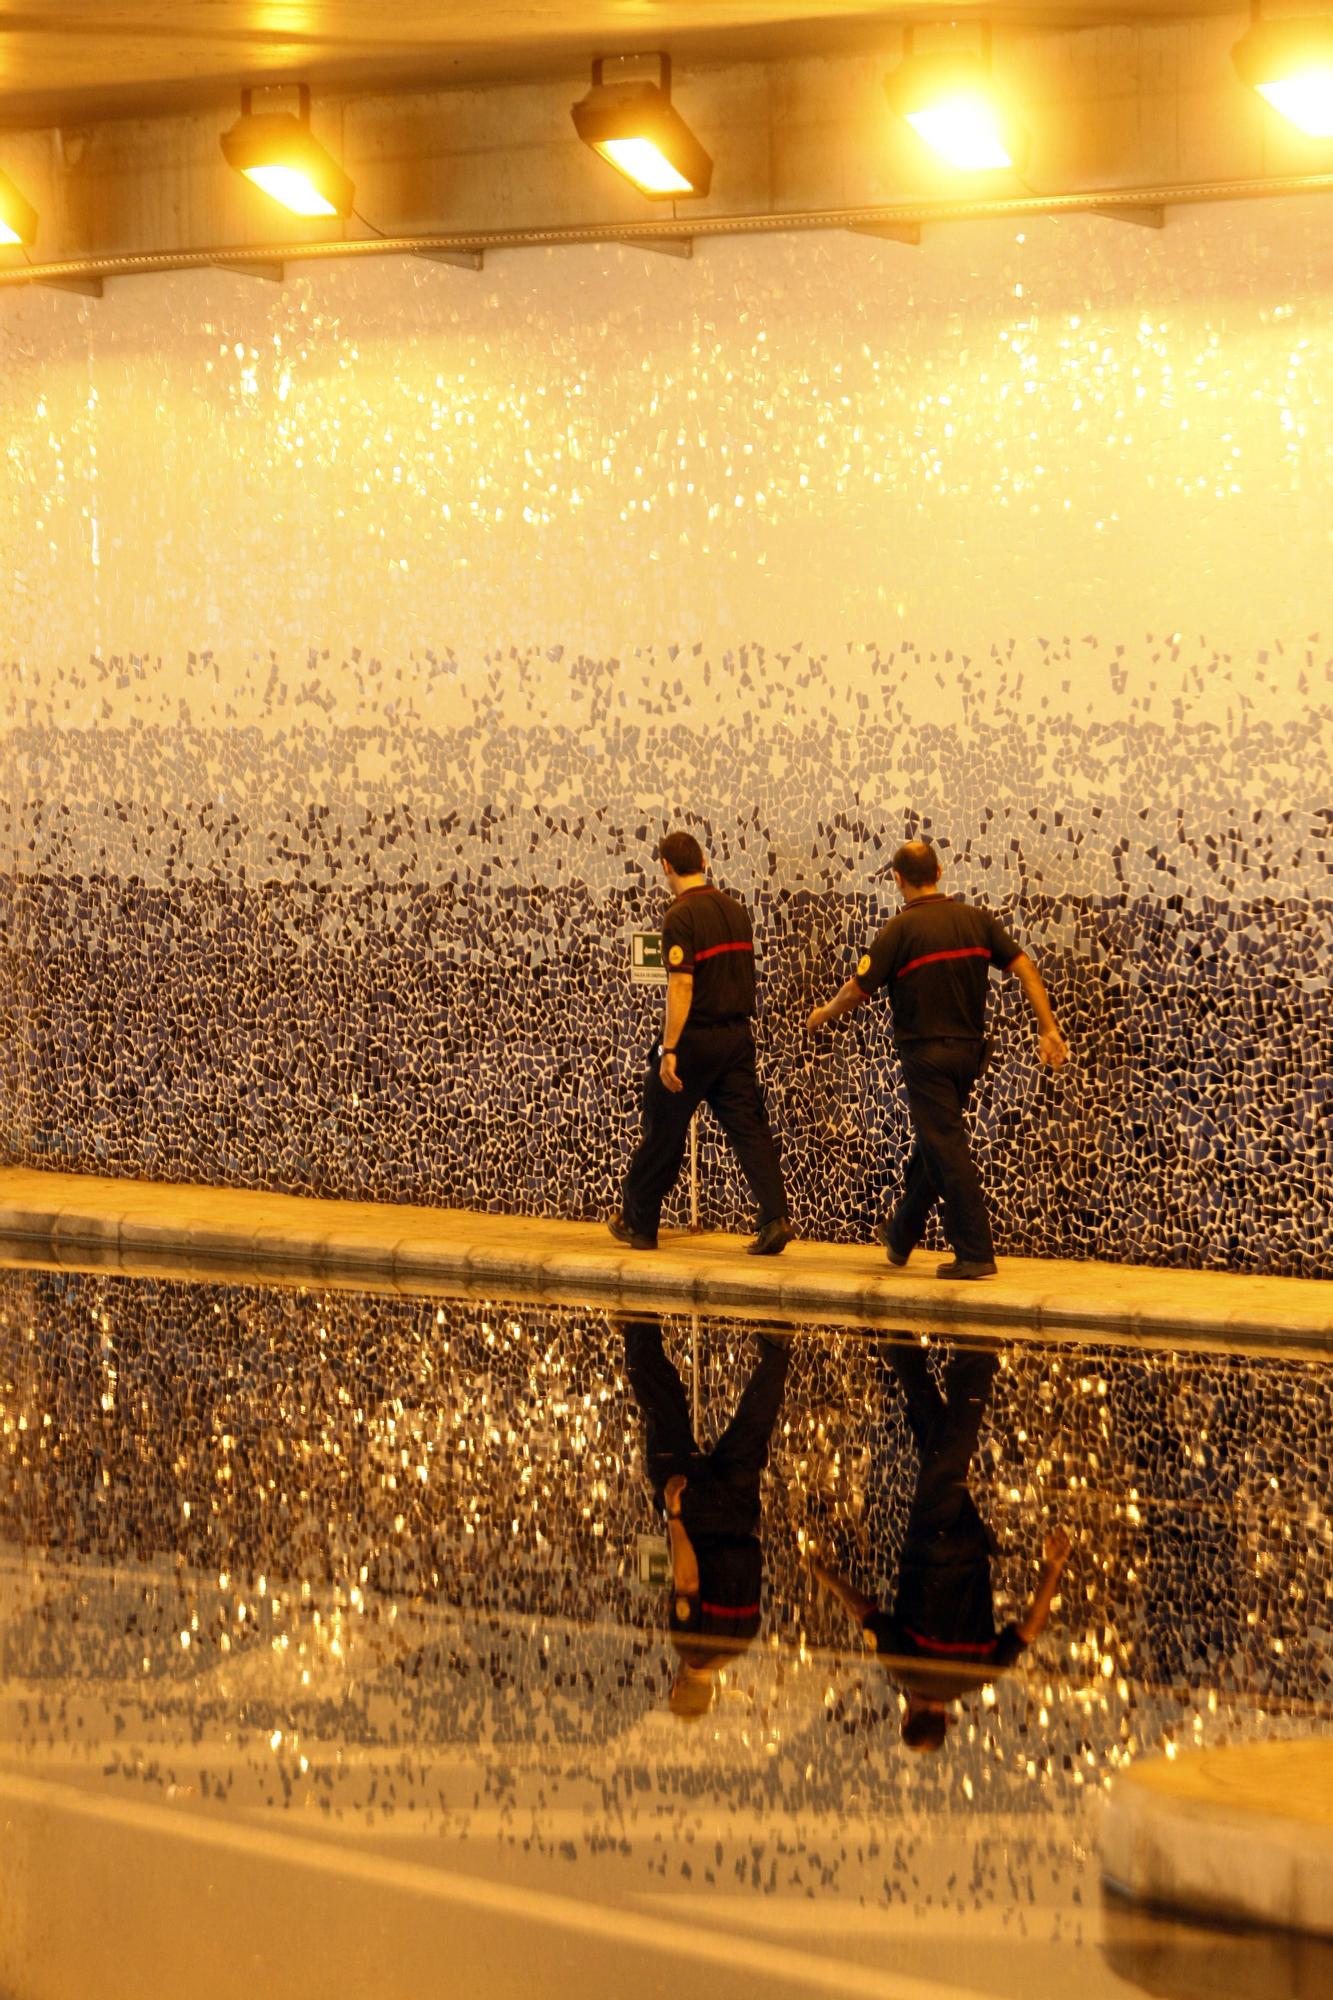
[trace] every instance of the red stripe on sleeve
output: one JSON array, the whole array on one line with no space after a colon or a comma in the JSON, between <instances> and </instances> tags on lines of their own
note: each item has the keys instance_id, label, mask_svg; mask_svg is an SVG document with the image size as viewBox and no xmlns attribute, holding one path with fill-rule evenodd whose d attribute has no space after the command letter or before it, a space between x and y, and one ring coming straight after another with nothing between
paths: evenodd
<instances>
[{"instance_id":1,"label":"red stripe on sleeve","mask_svg":"<svg viewBox=\"0 0 1333 2000\"><path fill-rule=\"evenodd\" d=\"M744 951L753 951L753 942L737 941L715 945L696 952L693 959L696 965L719 954Z\"/></svg>"},{"instance_id":2,"label":"red stripe on sleeve","mask_svg":"<svg viewBox=\"0 0 1333 2000\"><path fill-rule=\"evenodd\" d=\"M908 1637L925 1651L931 1654L943 1657L971 1658L980 1661L993 1657L998 1647L998 1639L978 1642L945 1642L915 1632L904 1626Z\"/></svg>"}]
</instances>

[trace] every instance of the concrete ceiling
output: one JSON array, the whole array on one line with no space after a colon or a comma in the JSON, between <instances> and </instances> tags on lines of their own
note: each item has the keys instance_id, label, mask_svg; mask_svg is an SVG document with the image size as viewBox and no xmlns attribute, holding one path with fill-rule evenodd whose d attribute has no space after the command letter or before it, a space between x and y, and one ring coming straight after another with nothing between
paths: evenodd
<instances>
[{"instance_id":1,"label":"concrete ceiling","mask_svg":"<svg viewBox=\"0 0 1333 2000\"><path fill-rule=\"evenodd\" d=\"M11 129L168 112L226 100L245 81L302 79L325 89L355 94L579 74L592 54L668 47L677 61L727 62L892 49L898 24L914 17L940 19L939 0L884 6L865 0L40 0L23 8L0 2L0 123ZM992 8L966 0L949 13L975 11L1001 24L1055 29L1244 11L1243 0L1013 0Z\"/></svg>"}]
</instances>

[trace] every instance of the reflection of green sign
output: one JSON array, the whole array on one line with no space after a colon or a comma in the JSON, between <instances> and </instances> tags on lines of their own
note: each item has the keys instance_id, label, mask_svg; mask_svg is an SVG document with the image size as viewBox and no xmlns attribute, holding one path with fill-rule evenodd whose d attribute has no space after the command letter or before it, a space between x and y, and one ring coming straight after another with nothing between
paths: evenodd
<instances>
[{"instance_id":1,"label":"reflection of green sign","mask_svg":"<svg viewBox=\"0 0 1333 2000\"><path fill-rule=\"evenodd\" d=\"M630 974L632 984L661 985L666 984L666 971L663 963L661 935L657 932L632 932L630 936Z\"/></svg>"},{"instance_id":2,"label":"reflection of green sign","mask_svg":"<svg viewBox=\"0 0 1333 2000\"><path fill-rule=\"evenodd\" d=\"M637 1580L641 1587L657 1590L666 1585L671 1576L671 1560L668 1545L658 1536L640 1533L637 1543Z\"/></svg>"}]
</instances>

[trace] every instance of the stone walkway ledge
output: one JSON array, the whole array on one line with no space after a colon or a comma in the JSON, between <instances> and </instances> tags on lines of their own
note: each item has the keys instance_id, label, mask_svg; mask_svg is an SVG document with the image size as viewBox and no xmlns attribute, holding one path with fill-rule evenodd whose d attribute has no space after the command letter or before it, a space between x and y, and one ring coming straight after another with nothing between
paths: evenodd
<instances>
[{"instance_id":1,"label":"stone walkway ledge","mask_svg":"<svg viewBox=\"0 0 1333 2000\"><path fill-rule=\"evenodd\" d=\"M1321 1281L1026 1258L1002 1258L998 1278L951 1284L933 1276L939 1253L919 1252L901 1273L891 1272L878 1246L797 1241L778 1259L746 1256L743 1239L717 1233L664 1232L656 1253L631 1253L612 1241L603 1225L0 1168L0 1255L19 1263L48 1262L145 1272L146 1265L253 1279L312 1277L418 1292L440 1289L536 1292L545 1298L633 1303L657 1310L719 1310L795 1323L812 1321L1048 1335L1087 1332L1333 1352L1333 1287Z\"/></svg>"},{"instance_id":2,"label":"stone walkway ledge","mask_svg":"<svg viewBox=\"0 0 1333 2000\"><path fill-rule=\"evenodd\" d=\"M1107 1884L1137 1901L1213 1920L1259 1924L1333 1938L1333 1737L1229 1747L1144 1760L1116 1778L1104 1812L1101 1845L1102 1872Z\"/></svg>"}]
</instances>

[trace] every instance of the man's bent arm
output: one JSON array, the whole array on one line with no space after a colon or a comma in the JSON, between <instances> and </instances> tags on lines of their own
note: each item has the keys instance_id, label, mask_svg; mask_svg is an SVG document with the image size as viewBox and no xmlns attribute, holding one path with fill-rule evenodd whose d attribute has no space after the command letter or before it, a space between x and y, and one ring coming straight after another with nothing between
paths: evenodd
<instances>
[{"instance_id":1,"label":"man's bent arm","mask_svg":"<svg viewBox=\"0 0 1333 2000\"><path fill-rule=\"evenodd\" d=\"M666 1510L674 1590L685 1597L699 1594L700 1582L696 1553L681 1518L681 1496L687 1483L684 1475L676 1474L666 1483L663 1496Z\"/></svg>"},{"instance_id":2,"label":"man's bent arm","mask_svg":"<svg viewBox=\"0 0 1333 2000\"><path fill-rule=\"evenodd\" d=\"M668 1521L668 1528L674 1589L680 1594L690 1596L699 1594L700 1584L696 1552L678 1515Z\"/></svg>"},{"instance_id":3,"label":"man's bent arm","mask_svg":"<svg viewBox=\"0 0 1333 2000\"><path fill-rule=\"evenodd\" d=\"M692 973L672 972L668 978L664 1025L662 1041L663 1051L659 1074L664 1087L673 1092L679 1092L683 1087L677 1074L675 1051L688 1020L692 1005L694 981Z\"/></svg>"},{"instance_id":4,"label":"man's bent arm","mask_svg":"<svg viewBox=\"0 0 1333 2000\"><path fill-rule=\"evenodd\" d=\"M1042 1061L1053 1067L1062 1065L1067 1059L1068 1049L1056 1022L1043 981L1035 964L1024 951L1005 970L1018 979L1035 1016L1039 1034L1039 1054Z\"/></svg>"}]
</instances>

